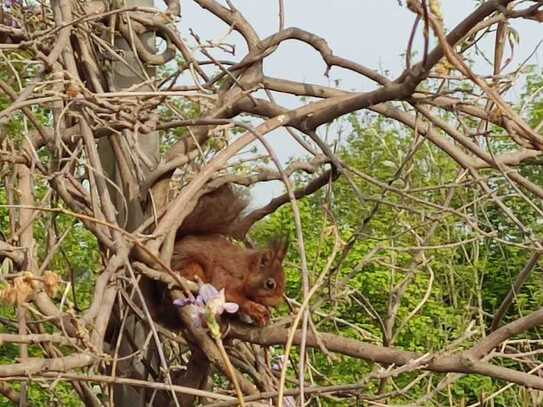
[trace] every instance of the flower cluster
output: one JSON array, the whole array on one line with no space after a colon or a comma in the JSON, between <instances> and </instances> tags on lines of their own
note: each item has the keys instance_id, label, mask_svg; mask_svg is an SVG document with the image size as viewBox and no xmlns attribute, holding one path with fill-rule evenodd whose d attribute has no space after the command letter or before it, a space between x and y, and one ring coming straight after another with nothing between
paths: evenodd
<instances>
[{"instance_id":1,"label":"flower cluster","mask_svg":"<svg viewBox=\"0 0 543 407\"><path fill-rule=\"evenodd\" d=\"M179 307L190 306L190 310L193 317L193 321L194 325L200 327L204 321L214 337L220 336L220 328L215 318L225 312L230 313L234 313L238 311L239 305L235 303L227 302L225 298L225 293L224 289L218 290L210 284L203 284L200 288L197 296L194 300L186 299L177 299L172 303Z\"/></svg>"},{"instance_id":2,"label":"flower cluster","mask_svg":"<svg viewBox=\"0 0 543 407\"><path fill-rule=\"evenodd\" d=\"M200 288L197 296L194 300L188 299L177 299L173 301L173 304L179 307L189 306L193 317L193 321L194 325L200 327L204 321L206 325L213 337L220 338L220 327L215 318L225 312L230 313L234 313L238 311L239 305L235 303L227 302L225 298L225 293L224 289L218 290L213 286L209 284L203 284ZM271 368L279 372L285 363L289 363L286 355L279 355ZM295 399L291 396L287 396L283 398L283 405L286 407L295 407Z\"/></svg>"}]
</instances>

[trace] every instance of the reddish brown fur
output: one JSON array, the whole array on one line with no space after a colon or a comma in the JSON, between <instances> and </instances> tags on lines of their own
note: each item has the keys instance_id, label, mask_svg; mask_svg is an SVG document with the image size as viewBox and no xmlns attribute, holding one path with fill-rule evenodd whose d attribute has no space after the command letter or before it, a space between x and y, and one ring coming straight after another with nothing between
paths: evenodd
<instances>
[{"instance_id":1,"label":"reddish brown fur","mask_svg":"<svg viewBox=\"0 0 543 407\"><path fill-rule=\"evenodd\" d=\"M172 268L179 271L183 277L196 281L200 280L205 283L210 283L218 289L224 288L227 301L238 303L241 311L251 317L260 325L264 325L268 322L269 314L266 306L274 306L281 302L284 290L284 275L282 267L282 261L286 252L286 245L282 243L277 243L264 250L254 250L243 248L233 243L221 235L202 235L200 236L187 236L176 243L172 260Z\"/></svg>"},{"instance_id":2,"label":"reddish brown fur","mask_svg":"<svg viewBox=\"0 0 543 407\"><path fill-rule=\"evenodd\" d=\"M171 264L172 268L188 279L209 283L220 289L224 288L227 301L238 303L242 312L249 316L259 325L265 325L269 319L268 306L277 305L282 299L285 282L282 264L286 251L286 241L280 240L272 242L267 249L254 250L246 248L229 240L226 236L235 236L240 214L247 205L247 201L229 186L224 186L213 192L202 197L194 210L184 222L178 232ZM154 318L171 329L177 330L182 328L165 285L154 280L148 291L149 305ZM206 357L197 347L193 347L191 358L186 371L172 378L174 384L202 389L207 382L210 370L209 362ZM159 394L156 405L174 405L168 402L168 396L164 393ZM180 400L183 405L192 405L194 396L184 395ZM272 278L274 282L273 289L266 288L266 284Z\"/></svg>"},{"instance_id":3,"label":"reddish brown fur","mask_svg":"<svg viewBox=\"0 0 543 407\"><path fill-rule=\"evenodd\" d=\"M233 236L236 234L236 226L239 222L240 213L247 207L248 201L245 197L228 185L224 185L214 191L204 195L200 199L196 207L183 222L181 227L178 232L178 236L219 234Z\"/></svg>"},{"instance_id":4,"label":"reddish brown fur","mask_svg":"<svg viewBox=\"0 0 543 407\"><path fill-rule=\"evenodd\" d=\"M241 211L247 206L247 201L227 185L211 193L203 196L192 213L184 222L178 233L178 239L175 245L172 261L172 268L188 279L210 283L218 289L224 288L227 301L238 303L242 312L248 315L259 325L265 325L269 319L268 306L274 306L280 303L283 297L285 281L282 262L286 253L287 245L285 239L272 242L267 249L247 249L227 239L224 235L234 235Z\"/></svg>"}]
</instances>

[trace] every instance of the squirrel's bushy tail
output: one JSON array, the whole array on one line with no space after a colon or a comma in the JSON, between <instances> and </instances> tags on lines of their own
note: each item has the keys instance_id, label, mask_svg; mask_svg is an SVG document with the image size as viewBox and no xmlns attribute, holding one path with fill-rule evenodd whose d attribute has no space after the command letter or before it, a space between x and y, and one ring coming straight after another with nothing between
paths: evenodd
<instances>
[{"instance_id":1,"label":"squirrel's bushy tail","mask_svg":"<svg viewBox=\"0 0 543 407\"><path fill-rule=\"evenodd\" d=\"M225 184L219 188L201 197L196 207L191 213L183 222L177 233L178 236L209 234L214 234L231 235L235 233L234 229L239 220L241 213L248 205L248 198L229 184Z\"/></svg>"}]
</instances>

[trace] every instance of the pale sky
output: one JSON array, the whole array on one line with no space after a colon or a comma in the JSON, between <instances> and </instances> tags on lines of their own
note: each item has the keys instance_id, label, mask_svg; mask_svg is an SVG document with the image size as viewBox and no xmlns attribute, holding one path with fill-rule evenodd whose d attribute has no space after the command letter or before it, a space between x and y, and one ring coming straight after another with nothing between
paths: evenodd
<instances>
[{"instance_id":1,"label":"pale sky","mask_svg":"<svg viewBox=\"0 0 543 407\"><path fill-rule=\"evenodd\" d=\"M285 0L285 27L295 26L312 32L326 39L336 55L349 58L366 66L383 72L388 69L394 77L402 71L404 60L401 56L406 47L407 40L414 18L413 14L404 7L400 7L397 0ZM327 79L323 76L324 66L318 54L306 45L291 41L281 46L278 51L267 60L266 70L268 74L300 81L326 83ZM186 39L191 39L187 29L191 28L204 39L221 39L226 34L228 27L191 1L183 1L181 30ZM278 25L278 0L233 0L233 3L253 25L259 34L263 38L277 31ZM543 30L540 22L512 20L513 28L519 32L523 46L519 56L524 59L543 38ZM476 2L472 0L441 0L446 28L453 28L458 22L472 11ZM345 87L360 90L370 90L372 84L336 68L332 72L331 79L341 79ZM227 41L236 44L239 56L243 55L243 43L237 36L231 35ZM540 50L533 58L533 63L540 63L542 54ZM417 44L421 45L421 36Z\"/></svg>"},{"instance_id":2,"label":"pale sky","mask_svg":"<svg viewBox=\"0 0 543 407\"><path fill-rule=\"evenodd\" d=\"M415 16L405 7L399 6L398 0L285 0L285 27L297 26L325 38L335 54L355 61L365 66L387 74L393 79L404 69L404 59L401 55L406 48L408 38ZM325 67L319 55L307 45L292 40L283 45L271 56L266 59L265 68L266 74L280 78L333 86L334 81L339 80L341 88L360 91L369 91L376 85L362 77L337 68L332 69L329 79L323 75ZM234 34L224 38L228 31L227 26L191 1L183 1L180 29L185 39L191 41L190 27L204 40L222 40L236 45L238 61L245 53L242 39ZM234 4L250 22L262 38L276 32L278 24L278 0L232 0ZM519 32L521 47L515 50L515 63L528 57L543 38L543 30L539 22L512 19L512 28ZM474 9L477 2L473 0L441 0L446 29L451 29ZM285 142L285 134L272 133L268 136L283 161L302 152L292 142ZM281 191L281 186L268 184L257 189L254 194L258 202L265 202L269 197ZM296 98L280 97L278 102L287 107L292 108L300 104ZM484 75L491 72L491 68L480 59L475 66L477 73ZM543 54L541 46L529 62L541 66ZM414 49L422 49L422 36L418 36ZM491 39L484 46L487 51L492 50L493 44ZM227 56L214 54L222 58L233 59ZM514 92L508 97L515 98ZM418 62L416 56L413 61Z\"/></svg>"}]
</instances>

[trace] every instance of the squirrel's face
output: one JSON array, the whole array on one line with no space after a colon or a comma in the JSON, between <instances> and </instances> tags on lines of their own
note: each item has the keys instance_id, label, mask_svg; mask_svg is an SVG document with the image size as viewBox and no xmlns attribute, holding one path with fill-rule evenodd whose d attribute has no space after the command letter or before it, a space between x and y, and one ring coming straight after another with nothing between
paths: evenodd
<instances>
[{"instance_id":1,"label":"squirrel's face","mask_svg":"<svg viewBox=\"0 0 543 407\"><path fill-rule=\"evenodd\" d=\"M252 300L258 303L269 306L274 306L280 303L283 297L285 282L285 278L282 263L286 254L288 243L283 239L272 242L267 250L260 250L254 255L252 267L255 272L250 274L248 283L250 296Z\"/></svg>"}]
</instances>

